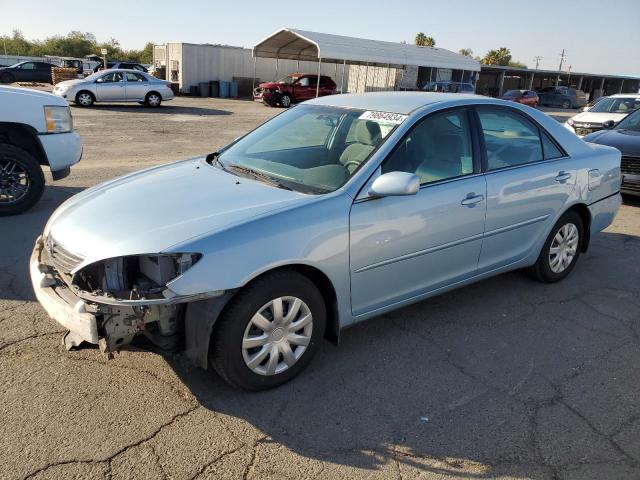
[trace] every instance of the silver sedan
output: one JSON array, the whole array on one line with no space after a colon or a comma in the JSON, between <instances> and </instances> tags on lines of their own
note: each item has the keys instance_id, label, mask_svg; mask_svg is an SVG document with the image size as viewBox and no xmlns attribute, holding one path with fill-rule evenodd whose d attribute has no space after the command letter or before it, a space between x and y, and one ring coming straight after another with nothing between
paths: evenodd
<instances>
[{"instance_id":1,"label":"silver sedan","mask_svg":"<svg viewBox=\"0 0 640 480\"><path fill-rule=\"evenodd\" d=\"M111 69L95 73L83 79L63 81L55 86L53 93L83 107L88 107L97 102L126 102L135 101L150 107L159 107L162 101L171 100L174 96L170 82L156 78L146 73L135 70L117 69Z\"/></svg>"}]
</instances>

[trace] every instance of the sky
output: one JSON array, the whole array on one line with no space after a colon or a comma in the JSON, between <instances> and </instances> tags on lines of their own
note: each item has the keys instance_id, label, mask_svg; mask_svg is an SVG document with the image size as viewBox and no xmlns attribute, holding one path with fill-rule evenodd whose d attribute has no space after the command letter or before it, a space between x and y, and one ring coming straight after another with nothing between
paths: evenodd
<instances>
[{"instance_id":1,"label":"sky","mask_svg":"<svg viewBox=\"0 0 640 480\"><path fill-rule=\"evenodd\" d=\"M249 47L282 27L287 27L380 40L412 42L419 31L434 37L439 47L457 51L462 48L472 48L474 55L483 56L490 49L504 46L511 49L513 59L535 68L534 57L541 56L539 69L558 69L562 48L567 53L563 71L570 65L573 72L640 75L640 0L534 0L442 0L294 1L245 0L241 1L167 0L111 0L105 2L58 0L0 0L0 34L9 34L17 28L29 39L39 39L76 30L92 32L100 41L115 37L125 49L142 48L147 41L159 42L217 43Z\"/></svg>"}]
</instances>

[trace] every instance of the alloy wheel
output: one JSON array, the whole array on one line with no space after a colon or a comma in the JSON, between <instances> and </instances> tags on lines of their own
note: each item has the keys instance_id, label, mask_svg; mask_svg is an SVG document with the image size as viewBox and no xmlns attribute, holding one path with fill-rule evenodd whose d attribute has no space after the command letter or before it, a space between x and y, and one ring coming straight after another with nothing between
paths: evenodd
<instances>
[{"instance_id":1,"label":"alloy wheel","mask_svg":"<svg viewBox=\"0 0 640 480\"><path fill-rule=\"evenodd\" d=\"M5 204L11 204L20 200L28 191L30 183L28 174L24 168L17 162L13 160L0 160L0 203Z\"/></svg>"},{"instance_id":2,"label":"alloy wheel","mask_svg":"<svg viewBox=\"0 0 640 480\"><path fill-rule=\"evenodd\" d=\"M275 298L261 307L250 320L245 330L242 341L242 353L245 364L253 372L260 375L270 376L282 373L291 367L299 360L306 350L310 342L313 328L313 317L309 308L305 302L297 297L288 296Z\"/></svg>"},{"instance_id":3,"label":"alloy wheel","mask_svg":"<svg viewBox=\"0 0 640 480\"><path fill-rule=\"evenodd\" d=\"M288 95L284 95L281 99L281 103L284 108L288 108L291 104L291 99Z\"/></svg>"},{"instance_id":4,"label":"alloy wheel","mask_svg":"<svg viewBox=\"0 0 640 480\"><path fill-rule=\"evenodd\" d=\"M549 266L554 273L560 273L567 269L572 262L577 252L579 237L579 232L577 227L572 223L567 223L558 230L551 243L549 254Z\"/></svg>"}]
</instances>

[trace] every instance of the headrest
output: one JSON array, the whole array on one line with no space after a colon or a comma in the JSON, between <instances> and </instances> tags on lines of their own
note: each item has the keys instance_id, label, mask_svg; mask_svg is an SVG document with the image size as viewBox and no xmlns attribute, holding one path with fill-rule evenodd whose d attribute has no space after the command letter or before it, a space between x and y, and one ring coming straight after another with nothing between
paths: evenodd
<instances>
[{"instance_id":1,"label":"headrest","mask_svg":"<svg viewBox=\"0 0 640 480\"><path fill-rule=\"evenodd\" d=\"M355 136L357 142L361 144L376 146L379 141L381 136L381 132L379 124L375 122L371 121L361 122L356 125Z\"/></svg>"}]
</instances>

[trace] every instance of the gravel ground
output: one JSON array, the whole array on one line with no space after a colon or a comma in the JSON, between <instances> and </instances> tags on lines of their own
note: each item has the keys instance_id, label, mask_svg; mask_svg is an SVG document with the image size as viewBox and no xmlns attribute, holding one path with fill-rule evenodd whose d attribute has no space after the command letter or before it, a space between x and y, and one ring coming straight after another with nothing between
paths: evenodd
<instances>
[{"instance_id":1,"label":"gravel ground","mask_svg":"<svg viewBox=\"0 0 640 480\"><path fill-rule=\"evenodd\" d=\"M296 380L271 392L248 394L230 389L212 373L195 369L181 356L129 349L108 361L94 348L66 353L60 344L61 328L35 303L27 275L28 254L49 215L64 199L86 187L145 166L211 152L277 112L251 102L180 97L155 112L135 105L103 105L88 110L74 109L75 124L85 143L84 158L65 181L49 183L42 201L27 214L0 220L0 478L255 478L536 479L640 479L640 266L640 202L624 204L614 224L595 240L570 277L557 285L542 285L519 273L506 274L383 316L344 331L340 347L326 343L308 370ZM560 121L575 112L549 112Z\"/></svg>"}]
</instances>

